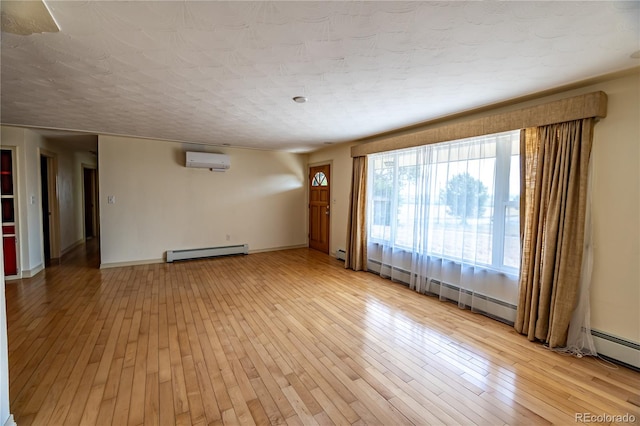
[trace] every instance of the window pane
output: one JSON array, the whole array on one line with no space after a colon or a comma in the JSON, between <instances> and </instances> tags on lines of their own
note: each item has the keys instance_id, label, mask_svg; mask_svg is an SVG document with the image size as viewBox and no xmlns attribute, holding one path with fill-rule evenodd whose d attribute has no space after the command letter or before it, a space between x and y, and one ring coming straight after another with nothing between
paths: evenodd
<instances>
[{"instance_id":1,"label":"window pane","mask_svg":"<svg viewBox=\"0 0 640 426\"><path fill-rule=\"evenodd\" d=\"M441 239L441 243L436 243L437 250L445 257L483 264L491 264L492 254L492 204L495 158L478 158L479 146L469 146L475 153L471 158L476 158L468 161L454 161L440 166L437 175L440 210L437 214L439 218L433 225L433 229L436 233L436 238ZM460 150L456 149L453 153L460 159ZM493 149L489 153L494 154Z\"/></svg>"},{"instance_id":2,"label":"window pane","mask_svg":"<svg viewBox=\"0 0 640 426\"><path fill-rule=\"evenodd\" d=\"M370 238L384 240L389 240L391 233L391 222L392 198L394 182L395 156L382 155L371 159L370 183L369 187L371 192L371 201L369 205L372 210L370 221Z\"/></svg>"},{"instance_id":3,"label":"window pane","mask_svg":"<svg viewBox=\"0 0 640 426\"><path fill-rule=\"evenodd\" d=\"M414 232L415 216L416 196L417 162L418 152L415 150L408 150L399 154L397 159L398 163L397 179L398 183L397 188L397 211L395 212L397 216L397 224L395 238L395 244L406 247L412 247L414 242Z\"/></svg>"},{"instance_id":4,"label":"window pane","mask_svg":"<svg viewBox=\"0 0 640 426\"><path fill-rule=\"evenodd\" d=\"M515 268L519 268L520 264L520 160L519 155L512 155L510 165L509 188L509 200L506 207L505 220L504 243L504 253L503 264L508 267Z\"/></svg>"},{"instance_id":5,"label":"window pane","mask_svg":"<svg viewBox=\"0 0 640 426\"><path fill-rule=\"evenodd\" d=\"M312 181L312 186L316 187L319 186L327 186L328 184L326 177L326 175L322 172L317 172L314 176L313 180Z\"/></svg>"}]
</instances>

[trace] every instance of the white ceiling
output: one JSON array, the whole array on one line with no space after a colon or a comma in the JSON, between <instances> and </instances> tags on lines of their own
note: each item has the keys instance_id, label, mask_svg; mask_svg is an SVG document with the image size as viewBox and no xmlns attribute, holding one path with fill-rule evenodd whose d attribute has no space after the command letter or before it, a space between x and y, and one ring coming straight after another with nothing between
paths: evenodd
<instances>
[{"instance_id":1,"label":"white ceiling","mask_svg":"<svg viewBox=\"0 0 640 426\"><path fill-rule=\"evenodd\" d=\"M364 137L639 65L630 55L640 49L640 2L323 2L206 2L202 1L168 2L48 1L62 32L25 36L3 33L1 43L1 123L214 144L303 152L323 147L325 142L342 142ZM293 103L292 96L308 96L307 104Z\"/></svg>"}]
</instances>

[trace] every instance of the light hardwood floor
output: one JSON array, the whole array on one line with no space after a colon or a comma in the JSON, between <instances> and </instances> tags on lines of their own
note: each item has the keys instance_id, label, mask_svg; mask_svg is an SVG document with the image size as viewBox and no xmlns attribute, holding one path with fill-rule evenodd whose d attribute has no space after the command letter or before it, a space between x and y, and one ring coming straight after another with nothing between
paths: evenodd
<instances>
[{"instance_id":1,"label":"light hardwood floor","mask_svg":"<svg viewBox=\"0 0 640 426\"><path fill-rule=\"evenodd\" d=\"M386 424L574 424L575 413L623 415L629 413L640 419L640 374L624 368L611 369L595 359L577 359L552 353L516 334L511 327L415 292L369 273L346 271L341 262L313 250L300 249L210 260L98 270L96 256L81 246L59 265L49 268L35 278L6 283L8 318L11 410L19 425L130 424Z\"/></svg>"}]
</instances>

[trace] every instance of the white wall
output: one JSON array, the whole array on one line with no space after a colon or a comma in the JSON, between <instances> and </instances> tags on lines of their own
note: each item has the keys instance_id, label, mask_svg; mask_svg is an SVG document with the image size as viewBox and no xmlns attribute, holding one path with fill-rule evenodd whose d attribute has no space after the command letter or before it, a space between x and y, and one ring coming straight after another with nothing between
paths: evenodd
<instances>
[{"instance_id":1,"label":"white wall","mask_svg":"<svg viewBox=\"0 0 640 426\"><path fill-rule=\"evenodd\" d=\"M521 108L559 99L595 91L604 91L608 96L608 116L595 125L592 156L594 164L594 179L592 199L592 206L594 233L594 265L591 296L592 328L640 344L640 119L640 72L627 76L609 79L599 83L505 107L437 124L432 127ZM338 188L349 188L351 165L350 152L347 145L339 145L310 154L310 163L333 159L333 186ZM332 235L335 240L344 241L346 220L335 220L332 224ZM338 206L335 210L346 216L348 207L348 189L345 198L338 196ZM332 251L336 247L332 242Z\"/></svg>"},{"instance_id":2,"label":"white wall","mask_svg":"<svg viewBox=\"0 0 640 426\"><path fill-rule=\"evenodd\" d=\"M595 126L593 153L593 180L592 207L594 232L594 266L591 299L593 328L636 342L640 343L640 74L598 85L598 89L608 93L608 116Z\"/></svg>"},{"instance_id":3,"label":"white wall","mask_svg":"<svg viewBox=\"0 0 640 426\"><path fill-rule=\"evenodd\" d=\"M99 136L99 178L101 238L101 262L103 266L126 263L162 261L167 250L195 248L248 243L251 251L303 245L307 244L305 196L306 155L228 148L221 148L213 151L231 155L231 169L226 172L212 172L206 169L193 169L184 167L186 145L178 143L110 136ZM115 203L107 204L108 196L115 196Z\"/></svg>"},{"instance_id":4,"label":"white wall","mask_svg":"<svg viewBox=\"0 0 640 426\"><path fill-rule=\"evenodd\" d=\"M355 143L346 143L329 147L309 154L309 165L314 165L323 164L331 162L331 205L330 209L331 213L330 236L330 253L335 256L337 249L345 249L346 245L346 233L349 211L349 202L352 168L352 160L350 156L350 149Z\"/></svg>"}]
</instances>

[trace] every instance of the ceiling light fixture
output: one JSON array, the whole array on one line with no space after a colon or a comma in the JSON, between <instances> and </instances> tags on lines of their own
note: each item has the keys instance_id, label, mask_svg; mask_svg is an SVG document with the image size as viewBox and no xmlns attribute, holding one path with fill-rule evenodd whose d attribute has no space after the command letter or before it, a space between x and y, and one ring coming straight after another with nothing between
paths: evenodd
<instances>
[{"instance_id":1,"label":"ceiling light fixture","mask_svg":"<svg viewBox=\"0 0 640 426\"><path fill-rule=\"evenodd\" d=\"M301 96L297 96L292 98L294 102L299 103L306 103L308 99L307 97Z\"/></svg>"}]
</instances>

